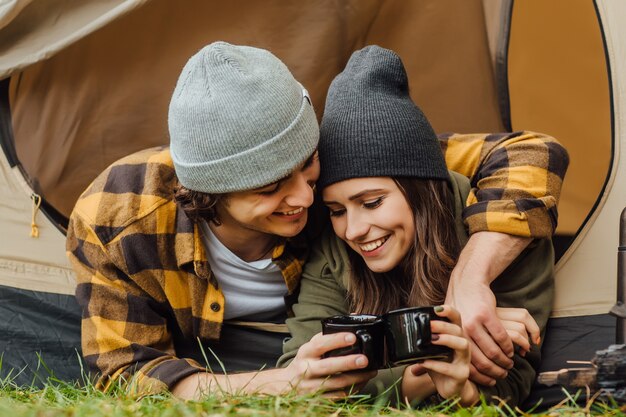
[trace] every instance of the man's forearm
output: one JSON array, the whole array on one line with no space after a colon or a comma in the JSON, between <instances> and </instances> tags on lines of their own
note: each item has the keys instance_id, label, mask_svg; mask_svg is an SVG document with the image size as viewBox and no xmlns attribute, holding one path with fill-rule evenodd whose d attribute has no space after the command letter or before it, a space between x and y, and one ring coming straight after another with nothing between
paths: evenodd
<instances>
[{"instance_id":1,"label":"man's forearm","mask_svg":"<svg viewBox=\"0 0 626 417\"><path fill-rule=\"evenodd\" d=\"M485 231L472 234L466 245L461 252L457 264L452 273L450 285L454 285L460 280L464 281L468 280L488 285L508 267L531 242L532 238L521 237L495 232L489 232Z\"/></svg>"},{"instance_id":2,"label":"man's forearm","mask_svg":"<svg viewBox=\"0 0 626 417\"><path fill-rule=\"evenodd\" d=\"M198 400L208 395L213 395L223 393L230 393L249 394L254 393L277 394L283 393L287 391L291 388L290 382L284 375L283 369L272 369L263 371L253 372L237 373L225 375L219 374L213 374L209 372L200 372L191 375L179 381L172 390L173 395L180 398Z\"/></svg>"}]
</instances>

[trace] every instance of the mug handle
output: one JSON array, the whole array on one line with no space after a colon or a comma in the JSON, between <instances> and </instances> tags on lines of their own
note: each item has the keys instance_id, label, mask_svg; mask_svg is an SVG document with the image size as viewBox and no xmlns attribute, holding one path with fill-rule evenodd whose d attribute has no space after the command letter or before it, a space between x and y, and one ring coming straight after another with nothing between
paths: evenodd
<instances>
[{"instance_id":1,"label":"mug handle","mask_svg":"<svg viewBox=\"0 0 626 417\"><path fill-rule=\"evenodd\" d=\"M418 342L419 347L425 346L429 346L431 343L431 338L430 315L427 313L418 313L415 319L420 329L421 338Z\"/></svg>"},{"instance_id":2,"label":"mug handle","mask_svg":"<svg viewBox=\"0 0 626 417\"><path fill-rule=\"evenodd\" d=\"M372 336L365 330L361 329L356 331L356 335L359 339L361 343L362 347L362 351L364 355L368 357L368 360L371 360L375 356Z\"/></svg>"}]
</instances>

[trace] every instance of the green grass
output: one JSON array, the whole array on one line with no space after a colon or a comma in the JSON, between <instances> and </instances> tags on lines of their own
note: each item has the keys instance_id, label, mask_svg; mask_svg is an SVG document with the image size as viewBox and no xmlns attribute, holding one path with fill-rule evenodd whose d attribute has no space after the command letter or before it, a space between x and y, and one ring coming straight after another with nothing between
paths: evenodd
<instances>
[{"instance_id":1,"label":"green grass","mask_svg":"<svg viewBox=\"0 0 626 417\"><path fill-rule=\"evenodd\" d=\"M428 408L414 409L403 407L395 408L365 401L362 397L355 396L346 401L334 402L319 396L242 396L232 395L217 397L209 397L202 401L187 402L176 399L167 394L136 398L119 391L107 394L97 391L90 383L69 383L50 378L40 388L17 386L9 376L0 381L0 417L55 417L59 416L78 417L197 417L245 416L280 417L284 416L311 417L331 416L336 417L346 417L387 416L391 417L412 416L456 416L460 417L483 416L503 417L517 415L546 415L552 417L564 417L600 415L607 416L626 416L626 407L602 402L596 399L588 403L586 407L575 406L575 397L555 408L539 413L525 414L518 410L512 410L505 405L493 406L484 404L471 408L462 408L452 401Z\"/></svg>"},{"instance_id":2,"label":"green grass","mask_svg":"<svg viewBox=\"0 0 626 417\"><path fill-rule=\"evenodd\" d=\"M482 416L491 417L526 416L572 417L585 416L605 416L626 417L626 405L619 405L612 401L602 400L595 396L583 406L578 405L577 397L570 397L559 405L548 410L524 412L518 409L512 409L505 404L489 405L484 402L472 408L463 408L454 401L449 401L433 406L414 409L406 405L395 407L357 395L341 401L332 401L320 395L253 396L232 394L206 397L203 401L183 401L166 394L146 396L140 398L131 395L118 386L104 393L96 389L88 376L83 376L82 382L67 382L57 379L40 356L37 374L50 375L44 378L35 376L30 386L17 385L15 381L18 375L12 372L0 380L0 417L144 417L219 417L236 416L253 417L257 416L268 417L294 416L299 417L358 417L381 416L395 417L424 416L443 417L447 416L464 417ZM2 370L2 358L0 354L0 370Z\"/></svg>"}]
</instances>

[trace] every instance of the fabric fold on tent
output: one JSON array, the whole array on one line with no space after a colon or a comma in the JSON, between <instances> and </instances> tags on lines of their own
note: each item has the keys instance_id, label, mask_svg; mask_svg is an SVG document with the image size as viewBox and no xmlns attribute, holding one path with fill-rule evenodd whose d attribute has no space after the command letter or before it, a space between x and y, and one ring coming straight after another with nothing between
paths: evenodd
<instances>
[{"instance_id":1,"label":"fabric fold on tent","mask_svg":"<svg viewBox=\"0 0 626 417\"><path fill-rule=\"evenodd\" d=\"M132 10L144 4L147 0L111 0L91 1L75 0L71 1L63 0L50 0L35 2L28 0L14 0L0 6L0 79L6 78L16 71L22 69L31 64L48 58L70 45Z\"/></svg>"}]
</instances>

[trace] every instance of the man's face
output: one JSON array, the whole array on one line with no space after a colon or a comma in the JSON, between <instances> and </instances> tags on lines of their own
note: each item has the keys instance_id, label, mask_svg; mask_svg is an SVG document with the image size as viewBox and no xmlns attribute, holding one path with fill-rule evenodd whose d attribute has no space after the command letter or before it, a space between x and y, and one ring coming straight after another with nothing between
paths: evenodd
<instances>
[{"instance_id":1,"label":"man's face","mask_svg":"<svg viewBox=\"0 0 626 417\"><path fill-rule=\"evenodd\" d=\"M246 191L229 193L224 204L218 208L218 213L221 224L233 232L248 233L252 231L284 237L293 237L302 231L307 221L308 209L314 201L314 187L319 175L320 169L317 151L287 177L279 181L257 189Z\"/></svg>"}]
</instances>

